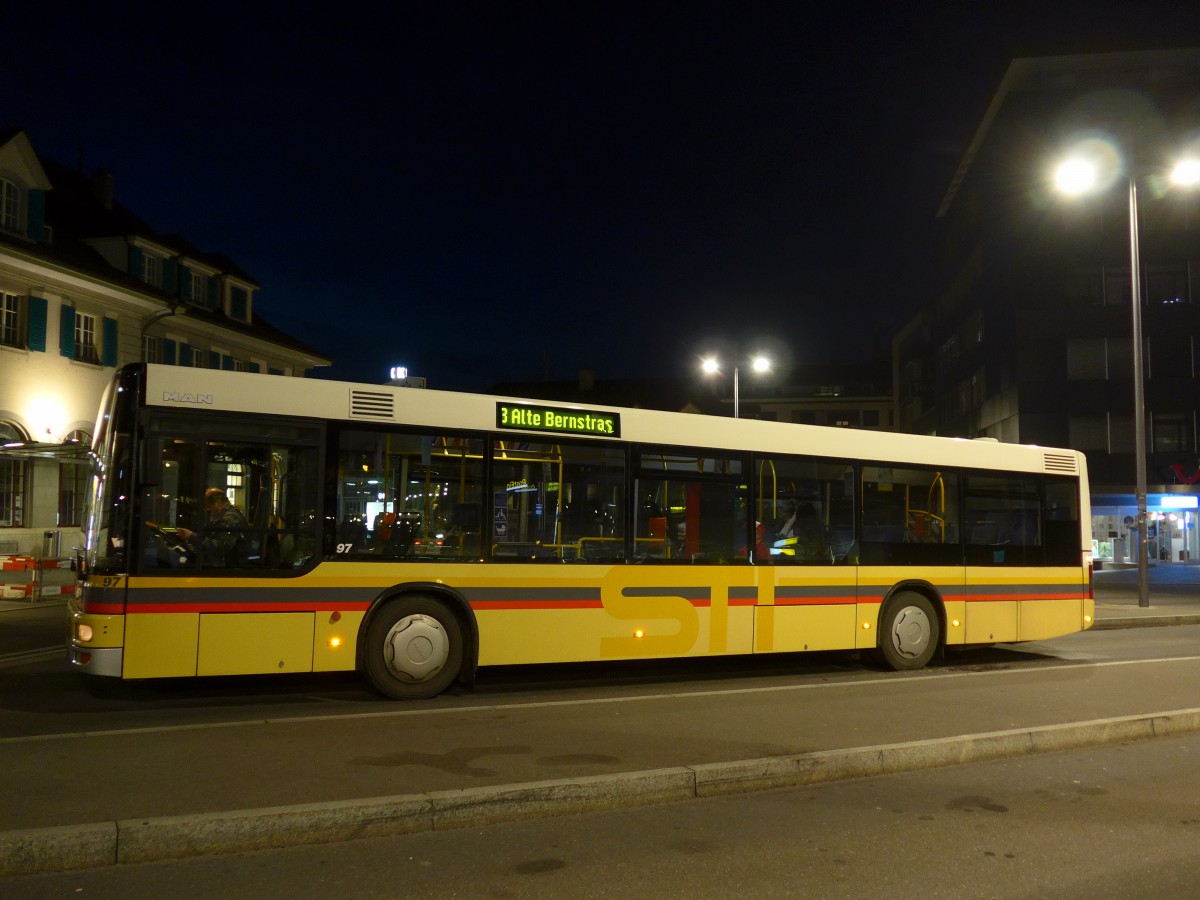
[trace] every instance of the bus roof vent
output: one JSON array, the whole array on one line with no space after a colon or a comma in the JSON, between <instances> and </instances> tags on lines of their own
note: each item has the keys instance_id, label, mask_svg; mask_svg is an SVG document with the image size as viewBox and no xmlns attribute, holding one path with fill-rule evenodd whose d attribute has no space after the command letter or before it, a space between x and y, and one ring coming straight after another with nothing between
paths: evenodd
<instances>
[{"instance_id":1,"label":"bus roof vent","mask_svg":"<svg viewBox=\"0 0 1200 900\"><path fill-rule=\"evenodd\" d=\"M390 421L394 419L394 396L390 393L360 390L351 390L350 403L350 414L352 418L362 418L374 420L386 420Z\"/></svg>"},{"instance_id":2,"label":"bus roof vent","mask_svg":"<svg viewBox=\"0 0 1200 900\"><path fill-rule=\"evenodd\" d=\"M1077 475L1078 473L1077 458L1074 454L1052 453L1044 453L1044 470L1047 472Z\"/></svg>"}]
</instances>

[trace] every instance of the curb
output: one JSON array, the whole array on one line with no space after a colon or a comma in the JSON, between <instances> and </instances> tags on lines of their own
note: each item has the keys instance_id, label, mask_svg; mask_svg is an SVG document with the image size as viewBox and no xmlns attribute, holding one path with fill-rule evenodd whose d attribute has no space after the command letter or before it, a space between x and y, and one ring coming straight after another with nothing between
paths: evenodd
<instances>
[{"instance_id":1,"label":"curb","mask_svg":"<svg viewBox=\"0 0 1200 900\"><path fill-rule=\"evenodd\" d=\"M1200 731L1200 707L1031 728L785 756L577 778L399 796L0 832L0 877L100 867L452 829L744 793L931 768Z\"/></svg>"}]
</instances>

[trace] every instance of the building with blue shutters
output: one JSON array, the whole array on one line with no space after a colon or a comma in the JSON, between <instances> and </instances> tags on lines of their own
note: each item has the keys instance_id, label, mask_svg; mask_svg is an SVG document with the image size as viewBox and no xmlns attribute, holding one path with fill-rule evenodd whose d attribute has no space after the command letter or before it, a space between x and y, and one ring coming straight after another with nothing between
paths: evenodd
<instances>
[{"instance_id":1,"label":"building with blue shutters","mask_svg":"<svg viewBox=\"0 0 1200 900\"><path fill-rule=\"evenodd\" d=\"M300 376L332 360L272 326L253 310L258 283L224 256L199 249L178 235L161 235L116 201L111 173L83 173L39 157L24 131L0 128L0 444L10 445L0 452L0 554L43 555L50 537L63 554L79 543L84 501L91 474L88 468L29 446L30 442L51 446L70 441L89 442L102 392L117 366L141 360L168 364Z\"/></svg>"}]
</instances>

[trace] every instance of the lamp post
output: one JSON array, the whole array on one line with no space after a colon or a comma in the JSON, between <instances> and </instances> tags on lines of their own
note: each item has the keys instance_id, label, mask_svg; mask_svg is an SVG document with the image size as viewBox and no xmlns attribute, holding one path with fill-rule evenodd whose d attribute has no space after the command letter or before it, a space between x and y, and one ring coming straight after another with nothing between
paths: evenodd
<instances>
[{"instance_id":1,"label":"lamp post","mask_svg":"<svg viewBox=\"0 0 1200 900\"><path fill-rule=\"evenodd\" d=\"M761 354L756 354L749 360L752 371L758 374L762 374L770 371L771 362L769 358ZM740 403L739 392L739 365L734 365L733 370L733 418L739 418L740 412L739 407ZM701 367L704 373L709 375L718 374L721 370L720 361L715 357L710 356L702 360Z\"/></svg>"},{"instance_id":2,"label":"lamp post","mask_svg":"<svg viewBox=\"0 0 1200 900\"><path fill-rule=\"evenodd\" d=\"M1131 284L1131 318L1134 409L1136 520L1138 560L1138 607L1149 607L1147 481L1147 462L1144 391L1143 344L1141 306L1137 176L1132 171L1127 175L1128 184ZM1077 156L1066 160L1056 169L1055 180L1060 191L1069 194L1085 193L1094 189L1100 174L1098 164L1093 160ZM1185 158L1176 165L1170 178L1176 184L1191 186L1200 181L1200 161Z\"/></svg>"},{"instance_id":3,"label":"lamp post","mask_svg":"<svg viewBox=\"0 0 1200 900\"><path fill-rule=\"evenodd\" d=\"M178 315L184 315L185 311L183 307L178 305L173 305L166 309L154 314L148 318L141 328L140 337L141 348L140 349L140 357L142 362L147 362L146 357L146 335L150 326L166 318Z\"/></svg>"}]
</instances>

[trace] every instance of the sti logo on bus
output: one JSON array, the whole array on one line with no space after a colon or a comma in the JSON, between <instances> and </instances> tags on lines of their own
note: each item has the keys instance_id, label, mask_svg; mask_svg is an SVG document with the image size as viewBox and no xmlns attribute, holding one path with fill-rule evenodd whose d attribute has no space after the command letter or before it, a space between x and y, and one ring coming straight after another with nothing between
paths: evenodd
<instances>
[{"instance_id":1,"label":"sti logo on bus","mask_svg":"<svg viewBox=\"0 0 1200 900\"><path fill-rule=\"evenodd\" d=\"M163 396L164 402L186 403L200 405L214 405L213 395L209 394L198 394L164 391Z\"/></svg>"},{"instance_id":2,"label":"sti logo on bus","mask_svg":"<svg viewBox=\"0 0 1200 900\"><path fill-rule=\"evenodd\" d=\"M580 409L572 409L499 402L497 406L497 427L552 432L620 437L620 418L618 413Z\"/></svg>"}]
</instances>

